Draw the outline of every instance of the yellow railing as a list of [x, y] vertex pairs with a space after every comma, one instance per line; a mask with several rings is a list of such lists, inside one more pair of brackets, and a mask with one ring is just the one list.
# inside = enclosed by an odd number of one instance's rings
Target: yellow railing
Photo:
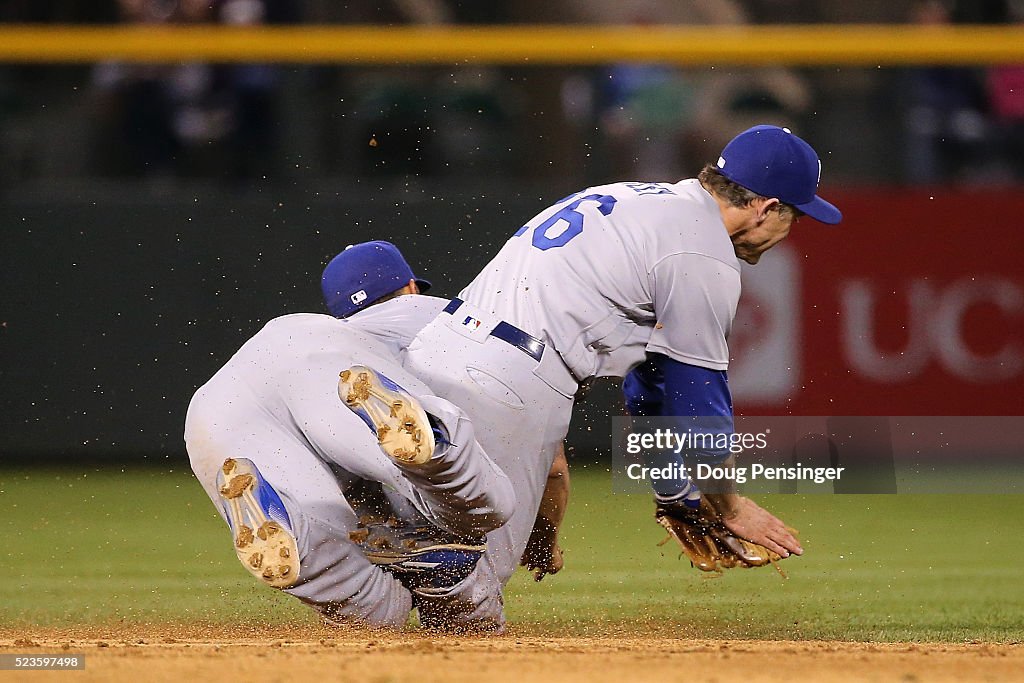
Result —
[[624, 61], [655, 61], [691, 65], [846, 65], [869, 66], [953, 63], [960, 64], [1024, 63], [1024, 27], [959, 27], [937, 28], [902, 25], [766, 25], [735, 27], [662, 26], [648, 28], [580, 25], [466, 26], [435, 28], [360, 26], [295, 26], [255, 29], [209, 26], [185, 27], [63, 26], [0, 25], [0, 62], [79, 63], [110, 59], [139, 62], [203, 61], [362, 64], [425, 64], [582, 65]]

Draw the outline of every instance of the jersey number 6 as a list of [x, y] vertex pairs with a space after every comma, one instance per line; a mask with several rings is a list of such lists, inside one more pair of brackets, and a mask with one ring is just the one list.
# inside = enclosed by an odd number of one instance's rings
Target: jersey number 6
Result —
[[[617, 201], [615, 196], [592, 194], [574, 199], [535, 228], [532, 235], [532, 245], [538, 249], [545, 250], [563, 246], [583, 231], [584, 215], [577, 209], [583, 201], [593, 201], [598, 203], [598, 211], [604, 216], [608, 216], [612, 211]], [[566, 225], [562, 231], [554, 236], [548, 236], [547, 231], [560, 221], [564, 221]], [[528, 230], [530, 226], [524, 226], [515, 233], [514, 237], [522, 235]], [[572, 199], [575, 195], [571, 195], [568, 199]]]

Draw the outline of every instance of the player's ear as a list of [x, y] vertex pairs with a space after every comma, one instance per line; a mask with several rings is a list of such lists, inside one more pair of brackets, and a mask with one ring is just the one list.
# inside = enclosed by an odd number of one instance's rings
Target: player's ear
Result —
[[756, 219], [758, 224], [763, 223], [768, 217], [771, 212], [777, 210], [781, 205], [781, 201], [777, 198], [758, 198], [753, 201], [756, 211]]
[[410, 279], [406, 289], [409, 289], [408, 293], [411, 294], [417, 295], [421, 293], [419, 287], [417, 283], [414, 279]]

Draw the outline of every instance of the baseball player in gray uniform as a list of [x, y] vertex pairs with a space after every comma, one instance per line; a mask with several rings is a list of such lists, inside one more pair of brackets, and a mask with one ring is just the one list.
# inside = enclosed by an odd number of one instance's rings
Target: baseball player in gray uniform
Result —
[[[504, 524], [515, 507], [516, 494], [508, 478], [476, 444], [474, 424], [457, 408], [403, 371], [398, 361], [415, 332], [440, 313], [447, 301], [425, 296], [407, 296], [430, 284], [416, 278], [394, 245], [375, 241], [348, 249], [333, 260], [324, 275], [325, 296], [333, 315], [291, 314], [271, 321], [249, 341], [192, 397], [185, 423], [185, 442], [194, 473], [231, 529], [238, 560], [257, 578], [302, 600], [319, 611], [327, 621], [401, 627], [421, 594], [435, 598], [421, 614], [422, 622], [447, 622], [443, 593], [471, 572], [484, 552], [484, 534]], [[388, 451], [345, 405], [338, 395], [339, 373], [357, 363], [370, 363], [397, 383], [388, 387], [415, 392], [416, 402], [389, 402], [386, 413], [399, 435], [404, 424], [428, 419], [426, 435], [416, 435], [417, 443], [403, 441]], [[476, 591], [475, 601], [491, 605], [500, 597]], [[409, 459], [402, 447], [411, 445], [417, 456]]]
[[[578, 383], [597, 376], [625, 376], [627, 401], [636, 413], [721, 418], [731, 429], [732, 407], [726, 375], [729, 359], [727, 340], [740, 293], [740, 260], [756, 264], [762, 253], [786, 237], [794, 221], [804, 214], [825, 223], [838, 223], [842, 214], [816, 194], [822, 166], [813, 148], [788, 130], [772, 126], [757, 126], [741, 133], [727, 145], [717, 163], [705, 166], [698, 178], [672, 183], [626, 182], [593, 187], [567, 196], [523, 225], [475, 279], [410, 344], [403, 366], [439, 395], [460, 406], [478, 426], [478, 442], [515, 485], [516, 507], [508, 523], [488, 533], [489, 563], [478, 563], [471, 575], [446, 593], [466, 619], [484, 619], [497, 605], [476, 600], [476, 595], [489, 595], [509, 579], [527, 542], [556, 448], [566, 433]], [[748, 499], [725, 491], [717, 501], [728, 529], [785, 557], [803, 550], [784, 523]], [[691, 481], [675, 481], [655, 492], [659, 505], [685, 504], [692, 493]], [[695, 456], [719, 460], [726, 454], [706, 451]]]

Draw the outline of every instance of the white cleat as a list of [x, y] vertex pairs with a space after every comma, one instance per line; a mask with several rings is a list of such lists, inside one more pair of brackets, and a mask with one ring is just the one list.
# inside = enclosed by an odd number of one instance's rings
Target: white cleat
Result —
[[401, 387], [383, 375], [365, 366], [356, 365], [341, 372], [338, 388], [339, 396], [346, 406], [359, 416], [377, 436], [381, 449], [393, 460], [404, 465], [419, 465], [428, 462], [434, 454], [435, 442], [433, 431], [427, 415], [417, 400]]
[[250, 460], [228, 458], [218, 474], [218, 490], [225, 504], [230, 527], [233, 531], [235, 550], [240, 562], [254, 577], [275, 588], [286, 588], [295, 584], [299, 579], [300, 560], [296, 541], [291, 529], [290, 519], [278, 494], [262, 477], [256, 467]]

